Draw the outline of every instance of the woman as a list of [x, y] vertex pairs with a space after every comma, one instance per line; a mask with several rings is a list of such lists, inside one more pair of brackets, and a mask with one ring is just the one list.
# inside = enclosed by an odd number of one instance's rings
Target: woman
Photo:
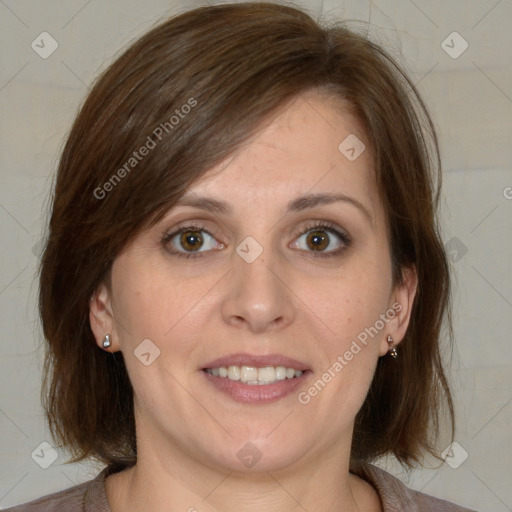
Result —
[[449, 326], [449, 278], [447, 261], [437, 229], [436, 208], [439, 191], [437, 142], [431, 121], [413, 86], [382, 49], [343, 27], [323, 28], [297, 9], [266, 3], [242, 3], [196, 9], [164, 22], [133, 44], [97, 81], [75, 121], [60, 162], [40, 280], [40, 311], [48, 347], [44, 400], [54, 437], [73, 452], [75, 462], [90, 456], [108, 465], [95, 480], [10, 510], [16, 511], [63, 510], [97, 511], [224, 510], [462, 511], [469, 510], [409, 489], [397, 479], [370, 463], [382, 455], [394, 455], [406, 468], [420, 462], [424, 452], [434, 453], [443, 404], [453, 427], [453, 405], [440, 357], [440, 331], [445, 316]]

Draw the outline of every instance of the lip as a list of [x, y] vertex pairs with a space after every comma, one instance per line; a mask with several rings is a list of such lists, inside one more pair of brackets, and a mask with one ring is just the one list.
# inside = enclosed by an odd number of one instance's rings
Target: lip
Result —
[[312, 372], [307, 370], [300, 377], [296, 377], [292, 379], [286, 379], [272, 384], [260, 385], [249, 385], [240, 381], [234, 381], [227, 378], [216, 377], [203, 371], [205, 377], [217, 390], [233, 399], [237, 402], [249, 404], [259, 404], [275, 402], [283, 398], [291, 395], [298, 387], [303, 385], [306, 380]]
[[283, 355], [277, 354], [258, 355], [246, 353], [235, 353], [211, 361], [207, 363], [201, 368], [202, 370], [216, 368], [234, 366], [251, 366], [255, 367], [278, 366], [283, 366], [288, 368], [292, 368], [296, 370], [305, 371], [310, 369], [306, 364], [297, 360]]

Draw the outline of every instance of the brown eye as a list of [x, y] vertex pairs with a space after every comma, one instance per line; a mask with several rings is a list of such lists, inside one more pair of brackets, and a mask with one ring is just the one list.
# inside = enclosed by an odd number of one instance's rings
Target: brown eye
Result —
[[326, 232], [317, 230], [319, 231], [310, 231], [306, 238], [306, 242], [309, 248], [314, 251], [323, 251], [329, 244], [329, 237]]
[[308, 226], [302, 232], [297, 235], [298, 237], [291, 247], [310, 253], [314, 253], [315, 257], [322, 257], [341, 256], [347, 248], [351, 246], [352, 240], [348, 233], [333, 224], [319, 221], [318, 224]]
[[219, 243], [213, 235], [208, 230], [201, 226], [190, 225], [181, 228], [176, 231], [163, 235], [162, 242], [165, 248], [174, 256], [195, 257], [203, 256], [213, 250], [220, 250], [225, 246]]
[[182, 247], [187, 251], [195, 251], [199, 250], [202, 246], [204, 241], [199, 231], [184, 231], [180, 236], [180, 242]]

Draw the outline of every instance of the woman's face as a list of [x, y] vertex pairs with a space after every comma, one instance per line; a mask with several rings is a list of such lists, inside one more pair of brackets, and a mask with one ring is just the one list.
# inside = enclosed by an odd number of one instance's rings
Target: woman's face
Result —
[[[114, 260], [110, 287], [100, 286], [91, 307], [91, 323], [99, 344], [106, 333], [112, 333], [113, 349], [122, 351], [134, 390], [139, 453], [165, 461], [170, 453], [230, 471], [276, 470], [349, 454], [354, 419], [365, 398], [379, 357], [387, 354], [387, 334], [399, 342], [405, 333], [414, 289], [413, 276], [401, 288], [393, 288], [388, 238], [384, 214], [372, 177], [371, 156], [364, 132], [340, 101], [313, 92], [295, 99], [262, 131], [230, 159], [191, 186], [182, 203], [171, 210], [158, 224], [140, 235]], [[285, 367], [303, 371], [301, 377], [285, 378]]]

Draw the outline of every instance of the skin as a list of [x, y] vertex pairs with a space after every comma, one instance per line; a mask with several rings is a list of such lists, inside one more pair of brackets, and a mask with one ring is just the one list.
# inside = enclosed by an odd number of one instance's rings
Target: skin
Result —
[[[111, 334], [112, 351], [122, 350], [134, 389], [138, 451], [138, 463], [132, 468], [107, 478], [107, 494], [112, 511], [209, 510], [236, 511], [382, 511], [382, 507], [373, 486], [349, 472], [349, 458], [355, 416], [365, 399], [378, 359], [388, 353], [387, 335], [398, 344], [405, 334], [416, 289], [415, 271], [406, 271], [403, 285], [393, 287], [386, 218], [372, 178], [372, 156], [367, 142], [365, 152], [351, 162], [337, 148], [350, 133], [365, 141], [366, 135], [341, 100], [313, 91], [296, 98], [274, 116], [273, 120], [232, 157], [190, 187], [189, 197], [205, 196], [228, 202], [232, 213], [211, 212], [185, 205], [171, 209], [161, 222], [138, 236], [113, 262], [110, 285], [101, 284], [91, 301], [90, 323], [100, 348], [106, 332]], [[220, 393], [204, 376], [202, 370], [210, 360], [236, 352], [259, 354], [281, 354], [306, 362], [312, 371], [300, 392], [308, 389], [350, 346], [353, 340], [398, 301], [403, 309], [307, 404], [298, 403], [296, 392], [276, 402], [264, 404], [241, 404]], [[179, 257], [171, 251], [186, 252], [178, 237], [162, 244], [164, 236], [190, 224], [203, 226], [213, 237], [201, 232], [205, 242], [198, 258]], [[289, 201], [310, 193], [338, 193], [357, 200], [367, 210], [369, 217], [350, 202], [342, 201], [284, 214]], [[352, 240], [348, 247], [334, 234], [327, 233], [327, 252], [343, 248], [337, 255], [323, 258], [312, 247], [310, 226], [317, 221], [328, 222], [349, 233]], [[143, 339], [149, 339], [160, 349], [160, 356], [147, 367], [132, 354]], [[248, 235], [254, 238], [264, 251], [253, 263], [246, 263], [235, 250]], [[249, 441], [263, 456], [253, 467], [244, 467], [236, 454]]]

